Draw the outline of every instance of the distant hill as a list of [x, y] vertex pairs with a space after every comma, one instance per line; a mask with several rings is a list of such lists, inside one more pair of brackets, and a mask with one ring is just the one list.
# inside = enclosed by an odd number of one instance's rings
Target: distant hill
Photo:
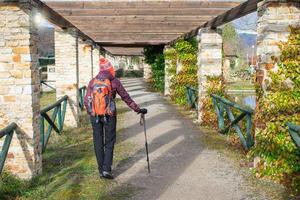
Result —
[[253, 45], [255, 45], [256, 47], [257, 36], [256, 34], [244, 33], [239, 33], [239, 36], [242, 41], [248, 46], [251, 47]]
[[40, 57], [46, 57], [50, 55], [54, 55], [54, 29], [53, 27], [43, 26], [39, 26], [38, 29], [39, 42], [38, 43], [38, 53]]

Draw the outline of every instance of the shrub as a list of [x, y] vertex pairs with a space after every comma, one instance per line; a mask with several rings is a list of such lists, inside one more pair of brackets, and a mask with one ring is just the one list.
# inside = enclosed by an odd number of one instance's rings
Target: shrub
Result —
[[[191, 86], [196, 89], [198, 88], [197, 67], [197, 43], [195, 39], [189, 40], [180, 40], [176, 43], [174, 47], [165, 52], [165, 56], [170, 62], [169, 72], [171, 76], [170, 93], [171, 100], [180, 105], [186, 105], [187, 103], [186, 95], [185, 86]], [[182, 63], [182, 67], [181, 71], [177, 74], [177, 64]]]

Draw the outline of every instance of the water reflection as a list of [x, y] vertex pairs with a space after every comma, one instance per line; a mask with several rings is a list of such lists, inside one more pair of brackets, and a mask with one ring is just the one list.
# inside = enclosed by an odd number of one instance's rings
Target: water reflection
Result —
[[241, 93], [243, 94], [231, 94], [231, 97], [233, 97], [234, 101], [239, 105], [246, 107], [248, 107], [254, 110], [256, 106], [256, 96], [252, 94], [247, 93], [249, 94]]
[[246, 96], [248, 97], [244, 97], [243, 100], [243, 104], [248, 107], [252, 108], [254, 110], [256, 106], [256, 96]]

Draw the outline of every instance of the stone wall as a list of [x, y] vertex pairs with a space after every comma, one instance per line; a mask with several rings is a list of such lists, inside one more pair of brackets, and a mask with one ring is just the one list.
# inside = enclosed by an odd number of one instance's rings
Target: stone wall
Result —
[[[40, 104], [39, 106], [40, 94], [38, 65], [37, 36], [37, 30], [33, 22], [33, 7], [26, 4], [20, 4], [21, 8], [13, 5], [0, 4], [0, 106], [0, 128], [3, 128], [14, 121], [18, 126], [17, 130], [13, 137], [10, 147], [5, 166], [6, 169], [21, 178], [27, 179], [41, 173], [42, 162], [41, 161], [41, 150], [39, 140], [40, 139], [39, 120]], [[1, 142], [0, 147], [3, 146]]]
[[72, 29], [63, 30], [59, 28], [55, 28], [55, 45], [56, 73], [56, 93], [57, 99], [59, 99], [66, 94], [69, 98], [66, 112], [65, 121], [65, 125], [72, 127], [76, 127], [78, 124], [79, 118], [78, 120], [79, 109], [78, 94], [79, 76], [78, 43], [78, 39], [76, 31]]
[[207, 94], [206, 89], [206, 83], [207, 79], [206, 76], [218, 76], [222, 75], [222, 36], [214, 30], [208, 29], [200, 29], [198, 35], [199, 44], [198, 47], [198, 72], [199, 94], [198, 92], [199, 100], [198, 98], [199, 112], [198, 117], [200, 122], [202, 122], [202, 113], [201, 111], [203, 106], [202, 103]]

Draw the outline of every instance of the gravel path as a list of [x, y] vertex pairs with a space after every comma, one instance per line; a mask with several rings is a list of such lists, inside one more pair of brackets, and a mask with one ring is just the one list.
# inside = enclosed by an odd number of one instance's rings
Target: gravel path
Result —
[[121, 122], [125, 128], [121, 133], [122, 137], [122, 142], [129, 142], [134, 144], [134, 151], [129, 159], [115, 167], [116, 181], [122, 185], [138, 188], [131, 199], [156, 200], [220, 200], [269, 199], [264, 193], [254, 194], [247, 182], [236, 168], [232, 160], [214, 150], [207, 148], [201, 141], [201, 131], [188, 119], [183, 118], [181, 114], [161, 96], [159, 94], [147, 92], [142, 79], [123, 79], [124, 85], [131, 95], [134, 100], [142, 107], [146, 107], [149, 112], [146, 117], [151, 166], [151, 175], [147, 176], [147, 166], [145, 154], [143, 129], [139, 124], [139, 116], [125, 107], [118, 109], [126, 111], [124, 120]]

